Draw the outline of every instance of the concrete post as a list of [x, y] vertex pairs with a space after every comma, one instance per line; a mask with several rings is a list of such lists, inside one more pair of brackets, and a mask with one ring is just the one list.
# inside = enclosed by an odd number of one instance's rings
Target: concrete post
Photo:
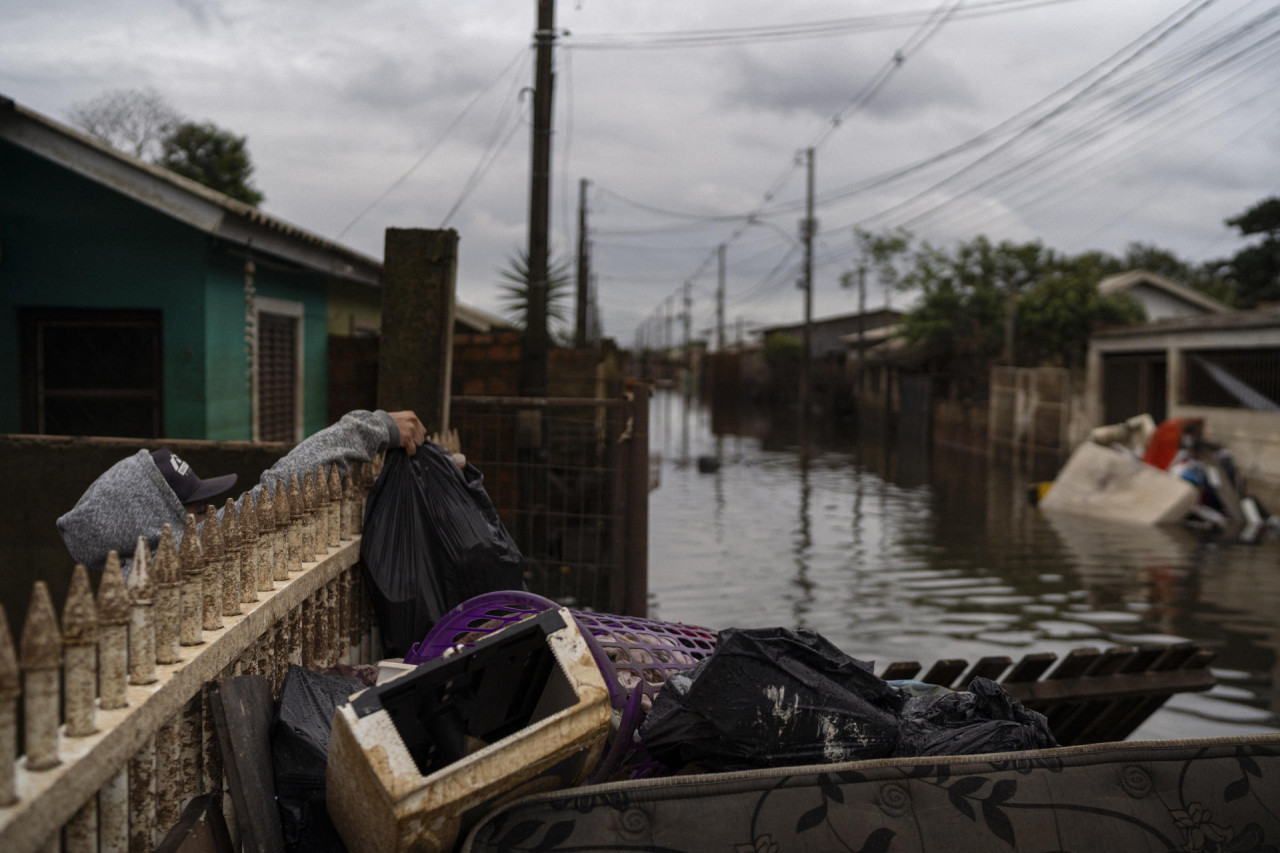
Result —
[[25, 716], [25, 748], [28, 770], [47, 770], [60, 764], [59, 749], [59, 684], [63, 659], [62, 640], [48, 587], [44, 581], [37, 581], [33, 587], [32, 597], [22, 635], [19, 656], [19, 664], [23, 674], [22, 690]]
[[341, 517], [342, 489], [341, 481], [338, 474], [337, 465], [332, 465], [329, 470], [328, 485], [329, 502], [328, 507], [328, 547], [333, 548], [339, 547], [341, 543], [342, 533]]
[[202, 580], [202, 628], [209, 631], [221, 629], [223, 625], [222, 619], [223, 599], [223, 578], [225, 550], [215, 506], [209, 504], [206, 508], [205, 520], [200, 529], [200, 547], [205, 562]]
[[287, 502], [290, 520], [287, 526], [287, 547], [290, 573], [301, 572], [302, 556], [301, 523], [303, 508], [301, 488], [297, 476], [292, 475], [287, 493]]
[[289, 574], [292, 569], [289, 559], [288, 532], [289, 521], [291, 514], [288, 498], [287, 488], [283, 480], [277, 479], [274, 486], [273, 503], [274, 520], [273, 547], [274, 557], [277, 563], [276, 572], [273, 576], [287, 582]]
[[130, 602], [129, 647], [128, 662], [130, 684], [149, 684], [156, 682], [157, 642], [155, 619], [155, 603], [156, 591], [153, 583], [150, 562], [150, 554], [145, 537], [139, 536], [130, 573], [126, 581]]
[[64, 607], [62, 623], [63, 632], [64, 684], [66, 724], [65, 734], [69, 737], [84, 737], [96, 733], [95, 717], [96, 707], [98, 623], [88, 573], [84, 566], [77, 564], [74, 570]]
[[172, 529], [169, 524], [164, 524], [153, 564], [156, 590], [155, 599], [156, 662], [162, 664], [178, 663], [181, 659], [180, 644], [180, 595], [179, 562]]
[[109, 551], [102, 579], [99, 585], [96, 607], [98, 619], [98, 690], [100, 705], [103, 710], [112, 710], [127, 707], [128, 641], [128, 628], [130, 621], [130, 604], [118, 555], [113, 551]]
[[258, 576], [258, 529], [256, 506], [251, 496], [246, 492], [241, 502], [240, 530], [243, 552], [241, 564], [241, 603], [252, 603], [259, 600], [258, 591], [259, 587]]
[[224, 552], [224, 568], [222, 580], [223, 615], [228, 617], [241, 615], [242, 594], [241, 573], [243, 546], [239, 523], [239, 513], [232, 498], [228, 497], [225, 503], [221, 521]]
[[385, 234], [382, 291], [382, 336], [380, 344], [377, 405], [387, 411], [413, 409], [429, 433], [442, 432], [448, 427], [458, 239], [456, 230], [388, 229]]
[[11, 805], [17, 800], [15, 765], [17, 757], [17, 701], [20, 694], [20, 673], [11, 633], [3, 607], [0, 607], [0, 807]]
[[188, 513], [184, 522], [184, 532], [178, 551], [181, 581], [181, 645], [193, 646], [202, 644], [204, 599], [203, 590], [204, 559], [202, 554], [194, 515]]

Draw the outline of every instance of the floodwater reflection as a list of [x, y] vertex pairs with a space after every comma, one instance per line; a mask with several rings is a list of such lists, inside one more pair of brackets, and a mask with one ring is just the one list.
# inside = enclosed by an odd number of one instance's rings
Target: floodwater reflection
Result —
[[[1092, 646], [1192, 640], [1215, 650], [1220, 686], [1206, 694], [1177, 696], [1134, 735], [1138, 737], [1187, 737], [1280, 729], [1280, 542], [1272, 540], [1255, 547], [1208, 543], [1182, 528], [1138, 528], [1042, 514], [1027, 502], [1025, 481], [974, 453], [890, 444], [874, 423], [855, 431], [850, 425], [811, 426], [803, 436], [796, 425], [758, 414], [733, 418], [662, 391], [654, 406], [653, 450], [664, 458], [661, 486], [650, 495], [650, 580], [652, 617], [713, 627], [782, 625], [817, 630], [856, 658], [884, 662], [1031, 653]], [[688, 461], [705, 454], [721, 461], [714, 473], [702, 473]]]

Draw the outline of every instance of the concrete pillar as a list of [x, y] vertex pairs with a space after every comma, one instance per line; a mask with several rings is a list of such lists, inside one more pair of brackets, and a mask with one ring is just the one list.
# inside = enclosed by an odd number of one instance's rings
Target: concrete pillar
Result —
[[444, 431], [448, 427], [458, 239], [456, 230], [388, 229], [385, 234], [382, 291], [382, 332], [379, 360], [377, 405], [388, 411], [414, 409], [428, 433]]
[[1185, 360], [1183, 351], [1179, 346], [1172, 345], [1167, 348], [1166, 361], [1166, 418], [1176, 417], [1182, 398], [1182, 394], [1185, 383]]

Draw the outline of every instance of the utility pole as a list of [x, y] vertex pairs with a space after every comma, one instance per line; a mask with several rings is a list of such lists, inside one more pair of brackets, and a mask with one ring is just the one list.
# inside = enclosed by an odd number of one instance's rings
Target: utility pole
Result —
[[813, 283], [813, 238], [816, 231], [816, 223], [813, 216], [814, 200], [814, 148], [809, 148], [805, 151], [807, 167], [806, 202], [806, 215], [801, 227], [804, 250], [804, 271], [803, 275], [804, 313], [802, 367], [800, 382], [800, 410], [802, 418], [807, 417], [809, 409], [810, 379], [812, 352], [812, 305]]
[[691, 348], [692, 282], [687, 280], [684, 284], [683, 303], [683, 357], [686, 369], [692, 369]]
[[726, 262], [726, 246], [722, 242], [718, 249], [718, 276], [717, 299], [717, 351], [723, 351], [725, 346], [724, 312], [725, 300]]
[[866, 325], [866, 293], [865, 280], [866, 266], [861, 264], [858, 268], [858, 305], [859, 317], [858, 340], [857, 389], [857, 395], [861, 396], [864, 387], [865, 355], [864, 336]]
[[536, 52], [533, 119], [528, 261], [528, 306], [522, 346], [520, 389], [523, 396], [539, 397], [547, 395], [547, 357], [548, 345], [547, 322], [548, 237], [549, 229], [553, 77], [552, 54], [555, 37], [554, 0], [539, 0], [537, 27], [535, 34]]
[[583, 177], [580, 182], [577, 283], [577, 293], [575, 335], [575, 348], [582, 349], [587, 346], [588, 334], [588, 312], [590, 275], [589, 262], [589, 251], [587, 221], [587, 189], [590, 182]]

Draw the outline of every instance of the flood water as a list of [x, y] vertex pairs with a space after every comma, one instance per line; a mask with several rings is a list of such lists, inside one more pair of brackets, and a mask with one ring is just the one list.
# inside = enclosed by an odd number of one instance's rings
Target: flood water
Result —
[[[652, 402], [650, 448], [660, 456], [660, 486], [650, 494], [649, 576], [651, 617], [715, 628], [778, 626], [813, 628], [855, 658], [886, 663], [1002, 655], [1017, 659], [1030, 652], [1191, 640], [1215, 651], [1218, 686], [1208, 693], [1176, 695], [1131, 738], [1199, 737], [1280, 730], [1280, 543], [1273, 538], [1257, 546], [1215, 543], [1183, 528], [1144, 528], [1042, 514], [1026, 499], [1026, 479], [976, 453], [887, 442], [868, 425], [810, 426], [802, 446], [799, 427], [762, 416], [727, 418], [673, 392], [659, 392]], [[700, 473], [695, 459], [705, 454], [722, 460], [716, 473]]]

